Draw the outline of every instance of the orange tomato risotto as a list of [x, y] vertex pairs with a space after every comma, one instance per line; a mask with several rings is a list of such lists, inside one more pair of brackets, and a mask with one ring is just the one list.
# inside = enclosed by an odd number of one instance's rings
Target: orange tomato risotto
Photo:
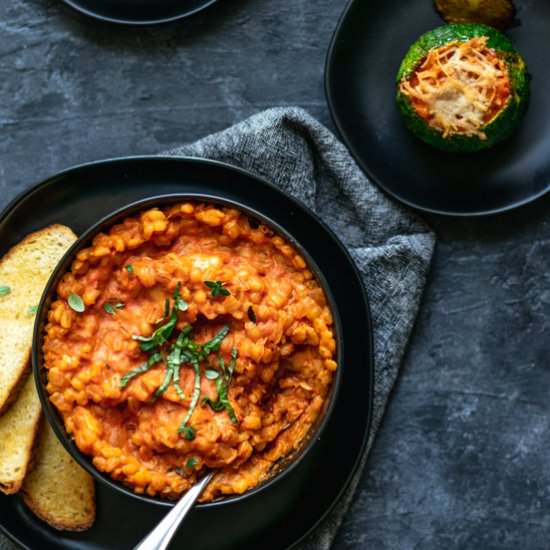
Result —
[[322, 288], [300, 255], [285, 239], [235, 209], [191, 202], [160, 209], [153, 208], [128, 219], [95, 237], [91, 246], [78, 252], [70, 271], [63, 276], [48, 315], [43, 350], [48, 377], [47, 392], [79, 449], [91, 457], [96, 468], [133, 488], [134, 492], [177, 499], [209, 468], [220, 469], [200, 500], [209, 501], [224, 495], [241, 494], [270, 477], [281, 460], [299, 448], [327, 402], [334, 374], [336, 346], [332, 315]]

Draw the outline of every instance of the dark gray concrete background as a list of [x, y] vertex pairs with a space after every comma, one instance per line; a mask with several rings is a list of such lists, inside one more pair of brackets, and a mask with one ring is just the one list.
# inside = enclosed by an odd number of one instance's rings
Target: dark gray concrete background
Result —
[[[440, 236], [431, 279], [403, 370], [355, 500], [333, 549], [542, 549], [550, 547], [550, 398], [550, 343], [550, 201], [549, 197], [507, 215], [478, 220], [428, 219]], [[227, 0], [189, 21], [152, 29], [128, 29], [96, 23], [76, 15], [57, 0], [4, 0], [0, 1], [0, 206], [34, 183], [70, 165], [111, 156], [160, 152], [227, 126], [266, 107], [299, 104], [332, 128], [323, 92], [323, 73], [326, 50], [345, 0]]]

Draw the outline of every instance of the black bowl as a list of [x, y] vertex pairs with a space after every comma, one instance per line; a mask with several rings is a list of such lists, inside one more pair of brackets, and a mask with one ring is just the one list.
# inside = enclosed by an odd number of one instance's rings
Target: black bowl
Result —
[[132, 203], [104, 217], [81, 235], [65, 254], [54, 270], [45, 288], [39, 305], [34, 328], [32, 352], [33, 372], [40, 400], [47, 419], [61, 442], [73, 458], [96, 479], [115, 490], [139, 500], [165, 506], [173, 506], [173, 501], [136, 493], [127, 486], [113, 479], [96, 468], [89, 457], [81, 452], [65, 429], [62, 418], [50, 401], [46, 390], [47, 372], [44, 366], [42, 350], [48, 311], [52, 302], [56, 297], [56, 288], [62, 277], [69, 269], [78, 252], [82, 249], [90, 246], [93, 239], [98, 233], [105, 232], [111, 227], [125, 218], [152, 207], [164, 207], [180, 202], [191, 201], [213, 203], [238, 209], [249, 216], [270, 227], [294, 246], [301, 254], [316, 277], [324, 291], [333, 317], [337, 347], [337, 360], [338, 366], [324, 410], [310, 430], [306, 438], [295, 452], [280, 463], [275, 473], [267, 480], [243, 494], [219, 499], [209, 503], [195, 505], [200, 508], [219, 507], [244, 499], [268, 488], [282, 479], [295, 468], [320, 436], [328, 420], [335, 403], [341, 381], [343, 350], [343, 338], [342, 325], [332, 292], [322, 272], [305, 248], [284, 228], [264, 214], [239, 202], [209, 194], [197, 193], [182, 193], [152, 197]]
[[79, 12], [83, 14], [105, 22], [136, 26], [153, 25], [168, 23], [191, 16], [215, 4], [219, 0], [85, 0], [64, 0], [64, 2]]

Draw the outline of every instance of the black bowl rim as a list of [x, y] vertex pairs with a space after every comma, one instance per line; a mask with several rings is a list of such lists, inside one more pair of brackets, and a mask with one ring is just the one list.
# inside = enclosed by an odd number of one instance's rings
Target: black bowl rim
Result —
[[336, 106], [336, 102], [332, 93], [332, 68], [334, 64], [333, 57], [338, 46], [337, 42], [340, 38], [342, 29], [347, 19], [348, 14], [358, 0], [349, 0], [344, 10], [338, 20], [336, 28], [331, 39], [325, 60], [325, 67], [324, 90], [332, 121], [346, 146], [369, 180], [374, 183], [387, 194], [403, 204], [420, 211], [444, 216], [462, 218], [476, 218], [501, 214], [521, 207], [534, 202], [550, 192], [550, 185], [536, 194], [500, 207], [467, 212], [458, 210], [444, 210], [424, 206], [401, 196], [372, 174], [362, 156], [348, 138]]
[[63, 0], [69, 7], [81, 14], [94, 19], [108, 23], [122, 25], [137, 27], [150, 26], [165, 24], [188, 18], [208, 8], [220, 0], [204, 0], [204, 4], [191, 10], [173, 16], [147, 20], [136, 20], [123, 18], [119, 18], [102, 15], [81, 5], [77, 0]]
[[61, 277], [70, 267], [76, 253], [84, 247], [89, 246], [91, 239], [101, 232], [108, 229], [126, 217], [155, 206], [162, 207], [186, 200], [205, 202], [233, 207], [267, 224], [297, 248], [320, 283], [326, 295], [333, 316], [336, 335], [338, 368], [331, 387], [329, 401], [325, 408], [322, 418], [317, 420], [295, 455], [289, 459], [289, 463], [282, 466], [281, 470], [260, 484], [240, 495], [236, 495], [207, 503], [195, 504], [197, 508], [206, 509], [229, 505], [252, 496], [283, 480], [304, 458], [322, 433], [331, 415], [340, 389], [344, 347], [342, 326], [338, 308], [327, 281], [322, 272], [307, 251], [286, 229], [266, 215], [238, 201], [206, 193], [190, 192], [184, 192], [151, 196], [123, 206], [104, 216], [84, 232], [65, 253], [54, 269], [46, 285], [39, 304], [33, 332], [32, 365], [35, 382], [44, 413], [50, 425], [63, 445], [73, 458], [96, 479], [114, 490], [142, 501], [157, 505], [171, 507], [176, 502], [134, 492], [122, 483], [113, 479], [93, 466], [90, 458], [80, 451], [65, 429], [60, 415], [55, 410], [48, 397], [42, 378], [43, 367], [42, 363], [41, 344], [43, 340], [43, 329], [52, 296]]

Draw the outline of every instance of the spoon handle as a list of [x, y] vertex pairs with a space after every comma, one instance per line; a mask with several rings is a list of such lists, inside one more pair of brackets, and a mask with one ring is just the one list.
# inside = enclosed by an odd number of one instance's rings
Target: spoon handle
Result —
[[135, 546], [133, 550], [165, 550], [168, 546], [178, 527], [194, 504], [197, 499], [213, 477], [214, 472], [211, 472], [197, 483], [190, 489], [185, 494], [174, 507], [142, 541]]

